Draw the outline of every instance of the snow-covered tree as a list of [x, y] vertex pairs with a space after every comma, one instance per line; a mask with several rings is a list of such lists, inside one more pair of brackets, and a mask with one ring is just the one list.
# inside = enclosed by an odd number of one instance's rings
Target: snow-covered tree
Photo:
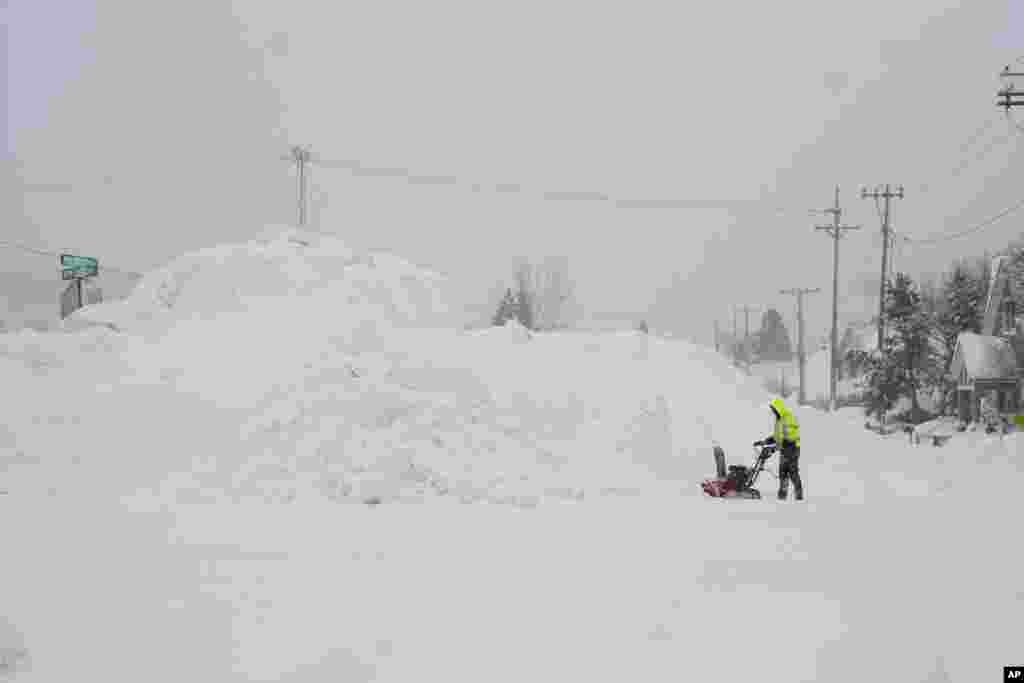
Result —
[[879, 415], [892, 408], [900, 396], [910, 397], [912, 416], [919, 415], [918, 391], [933, 386], [942, 379], [944, 369], [934, 353], [931, 339], [933, 332], [933, 319], [924, 309], [919, 289], [910, 277], [903, 273], [898, 273], [894, 281], [887, 282], [885, 304], [883, 313], [886, 331], [882, 349], [861, 358], [867, 369], [864, 385], [869, 398], [869, 412]]
[[564, 260], [549, 259], [538, 265], [528, 263], [521, 266], [516, 276], [518, 301], [520, 309], [520, 322], [530, 330], [548, 330], [563, 329], [570, 324], [575, 302], [573, 284], [569, 276], [567, 265]]
[[859, 384], [864, 393], [866, 404], [865, 411], [868, 416], [875, 416], [880, 419], [895, 406], [900, 397], [901, 389], [895, 354], [891, 350], [892, 339], [888, 338], [882, 341], [886, 348], [869, 352], [857, 349], [850, 352], [851, 361], [861, 369], [862, 373]]
[[519, 315], [519, 308], [517, 298], [509, 287], [500, 302], [496, 313], [492, 320], [493, 326], [501, 326], [510, 320], [518, 319]]
[[1012, 243], [1008, 251], [1009, 257], [1006, 267], [1008, 268], [1009, 275], [1013, 285], [1015, 307], [1018, 312], [1024, 311], [1024, 237]]
[[949, 330], [955, 329], [957, 334], [964, 331], [980, 333], [988, 285], [987, 280], [981, 279], [982, 273], [973, 272], [962, 262], [956, 264], [943, 286], [945, 308], [944, 313]]
[[775, 309], [769, 309], [762, 316], [761, 327], [756, 336], [756, 342], [759, 359], [763, 361], [788, 361], [792, 359], [793, 351], [789, 336], [781, 315]]
[[908, 275], [899, 273], [889, 290], [886, 309], [887, 323], [893, 329], [894, 347], [900, 372], [903, 392], [911, 398], [912, 414], [916, 416], [919, 412], [918, 393], [921, 389], [932, 388], [941, 383], [946, 370], [941, 357], [936, 355], [932, 339], [935, 319], [924, 310], [919, 289]]
[[863, 368], [858, 363], [858, 358], [855, 353], [858, 345], [855, 329], [851, 326], [847, 326], [838, 344], [837, 355], [841, 361], [839, 365], [839, 380], [847, 376], [855, 376], [860, 373]]

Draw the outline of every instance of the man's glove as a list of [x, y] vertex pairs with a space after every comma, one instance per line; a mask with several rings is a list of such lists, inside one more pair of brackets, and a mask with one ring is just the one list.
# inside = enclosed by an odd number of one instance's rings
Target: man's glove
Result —
[[757, 441], [753, 442], [753, 446], [756, 447], [760, 447], [764, 446], [764, 442], [759, 440], [760, 441]]

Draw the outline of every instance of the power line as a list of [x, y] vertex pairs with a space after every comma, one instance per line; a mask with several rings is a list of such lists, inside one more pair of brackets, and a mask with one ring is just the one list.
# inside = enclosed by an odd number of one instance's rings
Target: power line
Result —
[[781, 215], [808, 215], [822, 213], [818, 210], [768, 206], [771, 200], [757, 199], [706, 198], [638, 198], [617, 197], [603, 191], [571, 191], [544, 189], [528, 190], [523, 184], [510, 182], [498, 183], [460, 181], [458, 177], [448, 174], [416, 173], [407, 168], [368, 165], [358, 159], [331, 159], [313, 156], [308, 160], [311, 164], [331, 169], [346, 170], [358, 176], [403, 179], [411, 184], [448, 187], [462, 185], [471, 187], [473, 192], [489, 190], [499, 194], [512, 194], [522, 196], [533, 196], [542, 201], [578, 201], [606, 203], [622, 209], [704, 210], [751, 211]]
[[962, 231], [934, 237], [917, 239], [908, 237], [903, 237], [904, 241], [912, 244], [931, 245], [962, 238], [976, 233], [989, 227], [1005, 217], [1019, 210], [1024, 207], [1024, 198], [1017, 203], [986, 220], [972, 227]]

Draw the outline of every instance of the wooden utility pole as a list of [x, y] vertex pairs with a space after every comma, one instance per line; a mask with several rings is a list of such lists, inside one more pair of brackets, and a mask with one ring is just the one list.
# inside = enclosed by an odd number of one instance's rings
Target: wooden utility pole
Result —
[[284, 159], [296, 163], [298, 184], [297, 202], [298, 208], [298, 227], [304, 227], [307, 220], [307, 188], [308, 166], [312, 160], [311, 154], [309, 150], [300, 146], [292, 146], [291, 155], [283, 158]]
[[871, 198], [877, 201], [880, 198], [884, 199], [884, 207], [882, 219], [882, 225], [883, 247], [881, 269], [879, 310], [877, 340], [879, 354], [883, 351], [884, 331], [884, 311], [888, 261], [888, 250], [890, 242], [890, 199], [895, 198], [903, 199], [904, 186], [899, 186], [897, 191], [893, 191], [887, 183], [882, 191], [880, 187], [869, 193], [865, 188], [860, 191], [862, 199]]
[[826, 213], [831, 213], [833, 217], [833, 225], [816, 226], [816, 230], [823, 230], [829, 233], [833, 239], [833, 289], [832, 318], [829, 387], [830, 385], [830, 409], [834, 411], [836, 407], [837, 364], [838, 328], [838, 282], [839, 242], [845, 230], [859, 230], [861, 226], [841, 225], [840, 220], [842, 212], [839, 202], [839, 186], [835, 188], [834, 207], [825, 210]]
[[744, 313], [745, 325], [745, 334], [743, 343], [744, 357], [748, 374], [752, 363], [749, 344], [750, 334], [750, 313], [758, 310], [758, 307], [754, 306], [745, 305], [743, 306], [734, 307], [734, 315], [737, 308]]
[[730, 344], [732, 353], [733, 364], [738, 366], [739, 360], [739, 341], [736, 309], [734, 305], [732, 310], [733, 316], [733, 332], [732, 339]]
[[795, 295], [797, 300], [798, 346], [799, 384], [798, 404], [804, 404], [806, 400], [805, 379], [805, 366], [806, 360], [804, 336], [804, 319], [803, 298], [804, 294], [817, 293], [821, 292], [820, 288], [806, 289], [808, 288], [796, 288], [779, 291], [781, 294], [790, 295]]
[[743, 311], [745, 316], [745, 338], [749, 338], [750, 332], [749, 315], [751, 312], [755, 312], [760, 308], [755, 306], [748, 306], [744, 305], [739, 307], [738, 306], [739, 310]]

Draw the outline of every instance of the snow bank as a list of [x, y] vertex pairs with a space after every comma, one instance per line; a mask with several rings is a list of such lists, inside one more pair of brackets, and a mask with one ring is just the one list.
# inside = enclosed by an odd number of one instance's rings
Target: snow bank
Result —
[[391, 329], [369, 348], [334, 338], [339, 348], [311, 347], [303, 352], [292, 345], [292, 356], [270, 360], [253, 376], [251, 363], [226, 361], [183, 368], [173, 375], [175, 388], [240, 411], [239, 439], [244, 446], [237, 456], [220, 456], [216, 468], [163, 485], [164, 497], [188, 490], [291, 499], [297, 496], [323, 495], [333, 500], [419, 500], [425, 496], [450, 495], [458, 499], [532, 505], [546, 499], [574, 500], [615, 490], [688, 485], [711, 469], [711, 447], [717, 441], [746, 459], [750, 442], [771, 430], [766, 395], [702, 349], [634, 334], [604, 337], [587, 334], [533, 335], [513, 326], [482, 331]]

